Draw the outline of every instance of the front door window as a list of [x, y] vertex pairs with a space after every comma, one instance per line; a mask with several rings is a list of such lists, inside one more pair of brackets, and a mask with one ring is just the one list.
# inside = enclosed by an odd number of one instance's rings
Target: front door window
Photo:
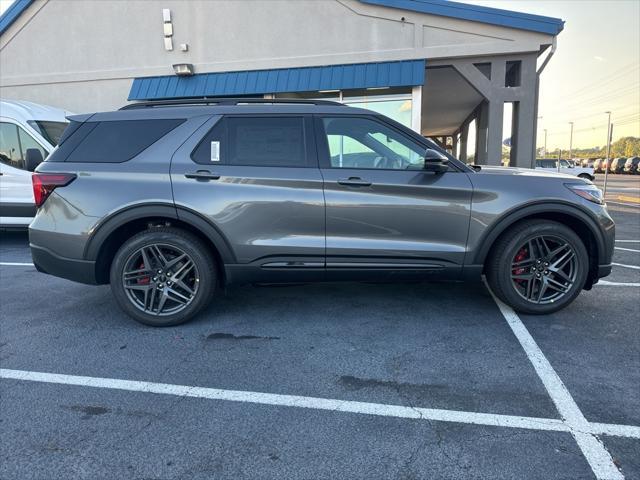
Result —
[[422, 169], [424, 165], [424, 159], [425, 147], [415, 142], [410, 138], [379, 122], [368, 118], [358, 117], [324, 117], [322, 122], [327, 140], [331, 168], [338, 168], [379, 169], [400, 170]]

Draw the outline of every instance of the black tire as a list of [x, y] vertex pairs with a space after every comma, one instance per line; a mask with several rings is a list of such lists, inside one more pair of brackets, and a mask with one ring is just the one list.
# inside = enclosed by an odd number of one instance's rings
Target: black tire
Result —
[[[199, 239], [190, 233], [176, 228], [163, 227], [146, 230], [137, 234], [128, 240], [120, 247], [113, 260], [110, 271], [110, 282], [112, 291], [120, 308], [135, 320], [146, 325], [160, 327], [179, 325], [191, 319], [208, 305], [216, 290], [218, 278], [215, 260], [207, 246]], [[125, 279], [125, 271], [140, 262], [140, 273], [135, 273], [135, 279]], [[154, 265], [162, 265], [162, 260], [166, 260], [166, 270], [161, 276], [150, 277], [163, 270], [156, 270]], [[150, 259], [149, 248], [161, 248], [161, 254]], [[144, 258], [148, 259], [150, 265], [144, 266]], [[161, 306], [160, 301], [162, 296], [166, 297]], [[147, 275], [147, 269], [152, 272]]]
[[[570, 304], [583, 289], [589, 273], [589, 258], [585, 245], [574, 231], [558, 222], [540, 219], [520, 222], [512, 227], [498, 239], [492, 249], [485, 268], [486, 276], [489, 285], [495, 295], [518, 312], [530, 314], [548, 314], [559, 310]], [[549, 250], [558, 250], [553, 245], [558, 246], [565, 242], [568, 253], [571, 248], [575, 256], [575, 261], [571, 260], [570, 273], [573, 282], [563, 281], [565, 292], [555, 292], [560, 298], [552, 298], [544, 303], [539, 303], [525, 298], [529, 292], [529, 280], [514, 280], [511, 275], [523, 273], [522, 277], [531, 275], [533, 284], [532, 297], [537, 292], [543, 291], [543, 296], [547, 289], [542, 289], [542, 282], [549, 278], [548, 271], [538, 271], [537, 268], [545, 268], [543, 263], [534, 260], [525, 268], [519, 267], [514, 269], [514, 261], [518, 259], [517, 255], [526, 254], [526, 258], [519, 263], [524, 264], [532, 258], [545, 257], [536, 253], [545, 249], [536, 247], [528, 248], [529, 242], [541, 237], [550, 240], [552, 246]], [[555, 281], [559, 277], [551, 276]], [[536, 250], [533, 255], [529, 250]], [[536, 291], [536, 281], [538, 286]]]

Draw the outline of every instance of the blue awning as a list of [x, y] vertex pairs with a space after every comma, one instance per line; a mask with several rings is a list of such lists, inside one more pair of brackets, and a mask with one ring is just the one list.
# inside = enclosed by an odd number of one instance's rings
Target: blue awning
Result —
[[198, 74], [188, 77], [169, 76], [143, 77], [134, 79], [128, 100], [146, 100], [176, 98], [190, 98], [253, 95], [329, 90], [339, 90], [384, 87], [403, 87], [423, 85], [425, 80], [425, 60], [398, 61], [291, 68], [245, 71], [205, 73]]

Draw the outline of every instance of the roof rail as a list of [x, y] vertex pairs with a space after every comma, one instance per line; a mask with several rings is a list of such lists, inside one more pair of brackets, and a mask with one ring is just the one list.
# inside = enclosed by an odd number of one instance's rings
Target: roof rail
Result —
[[174, 106], [211, 105], [215, 105], [219, 106], [226, 105], [253, 104], [306, 104], [317, 105], [340, 106], [346, 106], [340, 102], [325, 100], [303, 99], [296, 98], [294, 99], [280, 98], [276, 99], [256, 98], [205, 98], [195, 99], [174, 99], [147, 101], [134, 103], [123, 106], [118, 110], [124, 110], [153, 107]]

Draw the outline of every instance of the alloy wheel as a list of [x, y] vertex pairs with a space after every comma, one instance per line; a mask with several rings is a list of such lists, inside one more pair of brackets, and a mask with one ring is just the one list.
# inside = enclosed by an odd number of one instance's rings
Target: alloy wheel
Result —
[[198, 291], [200, 279], [197, 267], [192, 258], [180, 248], [166, 244], [149, 244], [133, 252], [126, 261], [122, 277], [122, 283], [128, 298], [137, 309], [149, 314], [159, 316], [171, 315], [179, 312], [186, 308], [194, 299]]
[[517, 293], [527, 301], [537, 304], [549, 304], [557, 301], [566, 295], [572, 288], [578, 275], [578, 258], [575, 250], [567, 241], [559, 237], [551, 235], [541, 235], [532, 238], [518, 248], [511, 264], [511, 275], [512, 283]]

